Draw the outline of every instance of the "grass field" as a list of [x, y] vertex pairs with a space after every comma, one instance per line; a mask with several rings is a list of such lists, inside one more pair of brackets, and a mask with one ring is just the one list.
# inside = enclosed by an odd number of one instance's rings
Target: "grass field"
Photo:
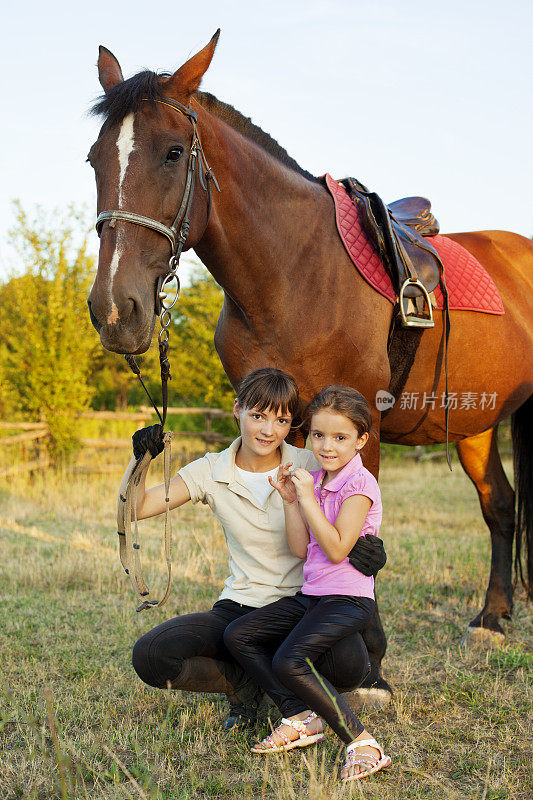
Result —
[[[533, 625], [522, 591], [518, 591], [513, 622], [506, 624], [506, 646], [498, 650], [463, 650], [460, 644], [466, 625], [482, 605], [488, 575], [489, 540], [474, 490], [456, 463], [452, 474], [443, 463], [384, 462], [381, 475], [384, 510], [383, 536], [390, 557], [379, 583], [380, 604], [389, 644], [383, 672], [395, 689], [395, 700], [386, 710], [361, 712], [363, 722], [385, 746], [394, 764], [373, 779], [343, 787], [337, 781], [342, 750], [334, 734], [316, 748], [261, 760], [248, 753], [249, 745], [268, 730], [266, 711], [257, 730], [239, 738], [217, 732], [226, 707], [218, 696], [158, 692], [141, 685], [130, 665], [131, 645], [141, 633], [171, 615], [210, 608], [226, 576], [227, 558], [221, 531], [204, 507], [186, 507], [174, 513], [174, 589], [164, 609], [137, 615], [131, 587], [118, 562], [114, 512], [118, 475], [95, 480], [69, 474], [0, 486], [1, 587], [0, 620], [1, 685], [0, 716], [0, 799], [92, 798], [162, 800], [208, 798], [315, 800], [361, 797], [389, 800], [396, 798], [476, 798], [480, 800], [525, 800], [533, 796], [531, 744], [533, 730], [531, 681]], [[161, 520], [142, 523], [146, 571], [150, 585], [164, 585]]]

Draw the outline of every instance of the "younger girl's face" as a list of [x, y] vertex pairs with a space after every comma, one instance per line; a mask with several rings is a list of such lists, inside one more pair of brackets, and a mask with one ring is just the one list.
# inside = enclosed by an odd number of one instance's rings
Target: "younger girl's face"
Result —
[[313, 454], [321, 466], [330, 474], [339, 472], [356, 454], [366, 443], [368, 439], [368, 432], [359, 437], [357, 428], [350, 419], [341, 414], [329, 409], [322, 409], [312, 416], [310, 428], [310, 437]]
[[234, 409], [234, 415], [238, 419], [242, 440], [243, 447], [248, 449], [255, 455], [261, 456], [265, 455], [270, 456], [275, 452], [290, 431], [292, 417], [290, 413], [283, 413], [281, 409], [273, 410], [272, 408], [262, 411], [257, 408], [241, 408], [235, 400]]

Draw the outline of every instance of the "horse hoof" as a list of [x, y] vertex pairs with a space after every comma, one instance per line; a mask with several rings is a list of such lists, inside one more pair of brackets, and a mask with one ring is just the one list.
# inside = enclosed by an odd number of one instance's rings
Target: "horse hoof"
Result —
[[502, 632], [494, 631], [480, 627], [473, 627], [469, 626], [464, 635], [461, 642], [461, 647], [494, 648], [500, 648], [505, 642], [505, 636]]
[[355, 713], [359, 713], [364, 709], [368, 710], [373, 709], [384, 709], [390, 704], [392, 697], [392, 693], [389, 689], [373, 687], [367, 688], [359, 688], [343, 694], [343, 698]]

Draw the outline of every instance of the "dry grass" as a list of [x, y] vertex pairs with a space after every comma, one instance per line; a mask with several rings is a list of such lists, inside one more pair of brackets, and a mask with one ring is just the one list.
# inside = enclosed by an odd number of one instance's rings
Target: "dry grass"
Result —
[[[340, 748], [335, 736], [328, 736], [323, 746], [261, 761], [248, 753], [249, 744], [267, 729], [266, 716], [257, 731], [237, 738], [217, 732], [225, 704], [216, 696], [158, 692], [142, 686], [130, 666], [131, 645], [142, 632], [172, 614], [207, 609], [216, 598], [226, 574], [227, 558], [222, 533], [205, 508], [186, 507], [175, 514], [175, 580], [172, 598], [163, 610], [136, 615], [131, 588], [118, 563], [114, 522], [115, 480], [49, 475], [31, 485], [22, 481], [0, 488], [0, 535], [2, 540], [0, 644], [3, 693], [0, 720], [0, 798], [38, 800], [90, 798], [162, 800], [230, 797], [281, 800], [333, 800], [362, 796], [384, 800], [415, 798], [499, 800], [523, 800], [532, 796], [531, 751], [531, 651], [533, 628], [522, 592], [518, 592], [513, 623], [507, 623], [507, 647], [497, 651], [466, 651], [460, 648], [461, 634], [482, 603], [488, 573], [489, 543], [473, 488], [457, 466], [451, 475], [443, 464], [385, 463], [381, 479], [385, 512], [383, 531], [390, 559], [380, 582], [380, 605], [390, 644], [383, 670], [397, 691], [392, 705], [385, 711], [364, 712], [362, 719], [393, 757], [393, 767], [371, 780], [342, 787], [338, 782]], [[148, 583], [164, 585], [161, 521], [143, 523]]]

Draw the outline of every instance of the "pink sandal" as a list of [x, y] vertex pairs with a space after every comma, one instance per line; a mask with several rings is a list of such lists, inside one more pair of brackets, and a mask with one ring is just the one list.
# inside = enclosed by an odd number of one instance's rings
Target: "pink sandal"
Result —
[[[316, 712], [311, 712], [304, 720], [291, 720], [283, 718], [280, 726], [275, 729], [272, 734], [263, 739], [260, 744], [254, 746], [251, 750], [252, 753], [261, 754], [287, 751], [299, 747], [306, 747], [324, 739], [324, 733], [310, 734], [307, 732], [306, 725], [317, 717]], [[281, 729], [281, 725], [288, 725], [294, 728], [299, 734], [298, 738], [291, 741]], [[283, 744], [275, 744], [273, 737], [275, 733], [284, 740]]]
[[[347, 752], [345, 764], [341, 773], [342, 781], [347, 782], [360, 779], [368, 776], [390, 765], [391, 761], [390, 757], [385, 755], [383, 749], [373, 737], [368, 739], [358, 740], [353, 742], [347, 746]], [[370, 746], [378, 750], [380, 754], [379, 758], [369, 753], [362, 753], [358, 754], [354, 751], [363, 746]], [[353, 766], [362, 766], [366, 768], [365, 771], [354, 774], [347, 777], [342, 777], [342, 773]]]

